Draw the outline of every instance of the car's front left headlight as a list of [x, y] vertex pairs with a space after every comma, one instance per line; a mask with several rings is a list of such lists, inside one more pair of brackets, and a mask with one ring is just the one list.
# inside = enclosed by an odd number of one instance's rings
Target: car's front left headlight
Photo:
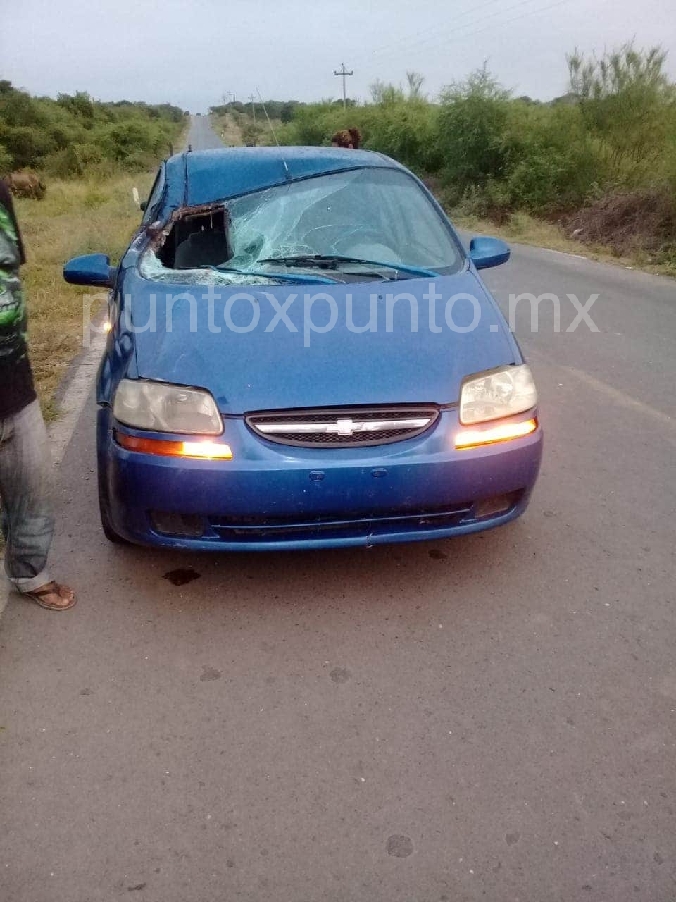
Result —
[[223, 433], [223, 423], [214, 399], [208, 391], [160, 382], [124, 379], [119, 384], [114, 398], [113, 413], [118, 422], [139, 429], [182, 434], [217, 435]]
[[528, 411], [537, 405], [537, 392], [530, 368], [526, 365], [504, 367], [487, 373], [470, 377], [462, 384], [459, 418], [462, 425], [470, 425], [492, 421]]

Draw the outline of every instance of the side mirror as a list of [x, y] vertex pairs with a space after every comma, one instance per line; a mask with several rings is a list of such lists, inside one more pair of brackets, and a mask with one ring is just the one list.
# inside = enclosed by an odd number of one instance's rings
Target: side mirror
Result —
[[73, 258], [64, 265], [63, 276], [66, 282], [76, 285], [84, 285], [100, 287], [113, 287], [116, 275], [116, 267], [111, 267], [109, 256], [102, 254], [90, 254]]
[[471, 240], [469, 254], [470, 258], [477, 269], [489, 268], [501, 265], [505, 263], [509, 260], [511, 251], [508, 245], [500, 239], [488, 237], [476, 237]]

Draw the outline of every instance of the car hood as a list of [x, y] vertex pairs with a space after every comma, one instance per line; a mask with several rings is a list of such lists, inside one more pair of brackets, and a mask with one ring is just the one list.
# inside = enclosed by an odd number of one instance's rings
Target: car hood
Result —
[[[124, 290], [133, 329], [129, 330], [135, 349], [128, 376], [203, 387], [213, 394], [222, 413], [235, 415], [257, 410], [359, 405], [422, 403], [450, 404], [458, 401], [462, 380], [468, 375], [521, 361], [519, 350], [496, 305], [473, 270], [468, 269], [453, 276], [392, 282], [325, 285], [220, 286], [161, 284], [145, 279], [134, 269], [126, 274]], [[431, 318], [430, 287], [438, 292]], [[417, 332], [411, 310], [418, 308]], [[444, 318], [450, 307], [452, 329]], [[356, 332], [370, 323], [376, 330]], [[286, 305], [286, 322], [278, 313]]]

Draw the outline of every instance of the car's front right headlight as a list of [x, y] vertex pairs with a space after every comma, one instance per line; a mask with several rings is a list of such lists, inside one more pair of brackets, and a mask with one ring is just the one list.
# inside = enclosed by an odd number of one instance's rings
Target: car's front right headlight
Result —
[[139, 429], [182, 434], [219, 435], [223, 432], [223, 423], [214, 399], [206, 390], [153, 381], [123, 379], [118, 386], [113, 402], [113, 413], [118, 422]]
[[537, 392], [530, 368], [526, 365], [504, 367], [487, 373], [470, 377], [462, 385], [459, 416], [462, 425], [471, 425], [492, 421], [528, 411], [537, 405]]

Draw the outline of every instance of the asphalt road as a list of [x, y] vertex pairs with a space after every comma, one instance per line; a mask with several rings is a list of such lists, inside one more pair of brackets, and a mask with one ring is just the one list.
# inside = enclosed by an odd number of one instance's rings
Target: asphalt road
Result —
[[205, 116], [191, 116], [191, 123], [187, 141], [195, 151], [213, 149], [222, 147], [223, 143], [212, 127], [209, 117]]
[[[512, 262], [485, 277], [506, 308], [510, 292], [599, 295], [590, 312], [599, 332], [584, 327], [565, 333], [576, 312], [567, 301], [559, 334], [543, 314], [536, 335], [521, 307], [516, 330], [533, 366], [540, 391], [547, 447], [541, 479], [526, 517], [499, 531], [445, 542], [324, 553], [198, 556], [111, 547], [99, 531], [95, 495], [93, 403], [84, 411], [61, 468], [54, 568], [76, 586], [81, 603], [70, 613], [55, 616], [13, 596], [0, 624], [0, 899], [4, 902], [108, 902], [118, 898], [168, 902], [462, 902], [670, 901], [676, 898], [674, 576], [676, 477], [676, 283], [543, 250], [515, 248]], [[178, 586], [167, 575], [191, 567], [199, 577]]]

